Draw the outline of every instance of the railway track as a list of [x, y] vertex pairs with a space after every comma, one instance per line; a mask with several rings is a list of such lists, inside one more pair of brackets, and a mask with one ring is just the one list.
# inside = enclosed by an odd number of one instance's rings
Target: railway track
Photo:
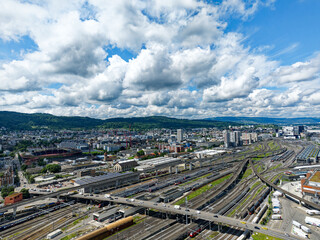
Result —
[[[47, 235], [49, 233], [53, 231], [51, 224], [50, 226], [46, 225], [36, 231], [33, 230], [29, 233], [28, 231], [27, 235], [22, 236], [24, 237], [19, 236], [18, 238], [14, 238], [14, 239], [29, 240], [35, 240], [40, 239]], [[64, 215], [59, 218], [55, 220], [54, 221], [55, 226], [59, 227], [59, 226], [63, 225], [66, 221], [70, 219], [72, 217], [68, 217]]]
[[9, 237], [11, 239], [20, 239], [21, 235], [23, 235], [29, 232], [36, 231], [43, 226], [47, 224], [51, 224], [53, 220], [57, 219], [61, 216], [66, 216], [66, 215], [71, 213], [72, 212], [72, 208], [76, 208], [82, 204], [75, 204], [77, 205], [67, 207], [50, 213], [50, 217], [45, 217], [49, 215], [47, 215], [41, 216], [25, 222], [14, 226], [1, 232], [1, 235], [4, 239]]

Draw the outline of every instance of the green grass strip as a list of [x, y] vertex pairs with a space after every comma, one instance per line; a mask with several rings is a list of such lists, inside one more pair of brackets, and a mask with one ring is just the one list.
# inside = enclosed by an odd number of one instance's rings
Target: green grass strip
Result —
[[268, 240], [266, 239], [271, 240], [283, 240], [280, 238], [274, 237], [260, 233], [253, 233], [252, 236], [253, 240]]
[[180, 184], [180, 186], [184, 186], [196, 181], [197, 181], [206, 177], [210, 176], [212, 173], [207, 174], [205, 175], [192, 180], [182, 184]]
[[[230, 174], [226, 176], [216, 180], [200, 188], [195, 191], [194, 191], [187, 195], [187, 199], [188, 201], [198, 196], [211, 189], [215, 186], [225, 181], [230, 178], [231, 178], [232, 174]], [[175, 203], [176, 205], [180, 205], [184, 203], [185, 203], [185, 197]]]

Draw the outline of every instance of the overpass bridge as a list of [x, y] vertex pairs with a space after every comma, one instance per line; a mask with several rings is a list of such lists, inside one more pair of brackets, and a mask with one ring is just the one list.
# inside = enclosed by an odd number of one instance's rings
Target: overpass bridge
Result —
[[300, 197], [287, 191], [280, 187], [274, 184], [270, 181], [265, 178], [259, 173], [257, 171], [253, 164], [252, 160], [250, 158], [250, 163], [254, 172], [257, 177], [259, 177], [261, 181], [265, 183], [272, 188], [282, 192], [283, 194], [294, 198], [300, 201], [300, 202], [304, 202], [307, 205], [317, 210], [320, 210], [320, 205], [314, 203]]
[[109, 198], [92, 196], [94, 197], [87, 196], [87, 197], [80, 195], [74, 195], [71, 197], [77, 197], [90, 200], [94, 200], [111, 202], [121, 204], [130, 205], [136, 207], [141, 207], [149, 209], [154, 209], [160, 212], [171, 214], [176, 214], [180, 215], [187, 216], [193, 219], [199, 219], [207, 221], [210, 223], [222, 224], [249, 230], [255, 232], [261, 233], [275, 237], [288, 240], [294, 240], [301, 239], [296, 237], [282, 231], [270, 228], [254, 223], [217, 214], [188, 208], [180, 207], [175, 207], [178, 205], [173, 205], [161, 203], [156, 203], [151, 201], [147, 201], [141, 200], [110, 196]]

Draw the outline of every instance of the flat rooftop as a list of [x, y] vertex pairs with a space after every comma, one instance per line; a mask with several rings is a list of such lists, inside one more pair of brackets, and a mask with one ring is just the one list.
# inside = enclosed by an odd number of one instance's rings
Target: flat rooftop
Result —
[[98, 177], [82, 178], [80, 179], [75, 181], [76, 183], [80, 185], [89, 184], [97, 182], [104, 181], [108, 180], [115, 179], [118, 177], [127, 175], [128, 177], [133, 174], [131, 173], [133, 172], [126, 172], [124, 173], [108, 173], [104, 175], [96, 176]]
[[320, 184], [320, 173], [318, 170], [311, 178], [309, 181], [315, 182], [319, 182]]

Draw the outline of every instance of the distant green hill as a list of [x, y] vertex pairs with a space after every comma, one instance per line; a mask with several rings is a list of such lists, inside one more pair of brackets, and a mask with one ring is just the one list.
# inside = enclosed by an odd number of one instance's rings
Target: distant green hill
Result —
[[149, 117], [145, 117], [125, 118], [114, 118], [105, 120], [103, 127], [108, 128], [128, 128], [131, 124], [131, 128], [143, 129], [162, 128], [170, 128], [174, 129], [179, 128], [194, 128], [211, 127], [224, 128], [230, 125], [240, 125], [235, 123], [227, 122], [216, 121], [206, 120], [193, 120], [181, 119], [171, 118], [159, 116], [153, 116]]
[[15, 129], [19, 130], [26, 129], [26, 130], [42, 128], [64, 129], [88, 128], [92, 128], [102, 124], [103, 120], [89, 118], [87, 117], [63, 117], [40, 113], [32, 114], [19, 113], [15, 112], [0, 111], [0, 127], [5, 127], [11, 129]]
[[266, 124], [287, 125], [294, 125], [303, 124], [301, 125], [308, 124], [319, 124], [320, 122], [320, 118], [310, 118], [312, 117], [304, 118], [277, 118], [257, 117], [216, 117], [214, 118], [210, 118], [206, 120], [222, 121], [229, 122], [233, 122], [245, 124]]
[[102, 128], [106, 129], [111, 128], [129, 128], [130, 125], [132, 129], [172, 128], [191, 128], [214, 127], [223, 128], [232, 125], [239, 125], [230, 122], [206, 120], [192, 120], [171, 118], [158, 116], [150, 117], [122, 118], [115, 118], [104, 120], [85, 117], [64, 117], [47, 114], [29, 114], [4, 111], [0, 111], [0, 127], [3, 127], [14, 130], [27, 130], [44, 128], [55, 129], [83, 129]]

